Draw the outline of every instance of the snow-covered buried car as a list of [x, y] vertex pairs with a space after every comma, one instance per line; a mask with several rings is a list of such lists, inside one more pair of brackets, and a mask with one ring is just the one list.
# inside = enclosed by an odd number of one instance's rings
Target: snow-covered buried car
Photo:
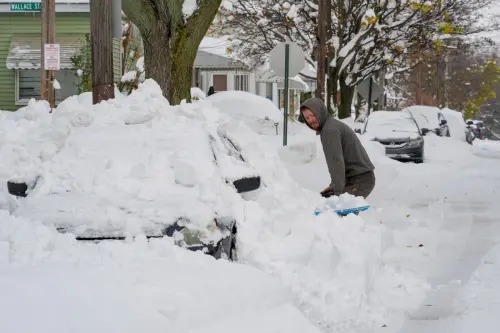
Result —
[[9, 192], [19, 198], [11, 214], [27, 217], [55, 227], [60, 232], [74, 234], [77, 239], [88, 241], [117, 240], [140, 235], [159, 238], [165, 236], [174, 237], [176, 244], [192, 250], [202, 250], [215, 257], [233, 259], [236, 239], [236, 222], [240, 217], [238, 208], [242, 200], [240, 193], [256, 190], [260, 187], [260, 177], [249, 167], [233, 139], [219, 127], [218, 119], [213, 119], [218, 110], [195, 104], [172, 106], [162, 97], [160, 88], [152, 81], [146, 81], [140, 89], [127, 96], [93, 106], [75, 98], [64, 101], [53, 114], [38, 115], [37, 124], [27, 140], [39, 143], [38, 150], [31, 148], [36, 167], [17, 171], [8, 181]]
[[412, 106], [404, 109], [403, 112], [407, 112], [410, 113], [417, 123], [421, 130], [425, 128], [439, 136], [446, 137], [450, 137], [450, 129], [446, 118], [439, 108], [435, 107], [425, 106]]

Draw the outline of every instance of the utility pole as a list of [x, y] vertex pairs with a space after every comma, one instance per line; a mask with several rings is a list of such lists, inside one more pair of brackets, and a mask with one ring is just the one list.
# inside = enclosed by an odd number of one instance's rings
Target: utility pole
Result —
[[112, 24], [112, 0], [92, 0], [90, 3], [91, 25], [92, 59], [92, 86], [93, 104], [97, 104], [104, 100], [114, 98], [113, 62]]
[[318, 3], [318, 32], [317, 30], [318, 38], [317, 67], [317, 88], [315, 96], [325, 101], [325, 83], [326, 67], [327, 43], [326, 37], [327, 31], [326, 27], [327, 21], [327, 15], [328, 15], [327, 11], [328, 7], [326, 2], [330, 0], [319, 0]]
[[55, 92], [53, 84], [55, 77], [55, 71], [45, 69], [45, 44], [55, 44], [56, 36], [56, 8], [55, 0], [42, 0], [41, 5], [41, 83], [41, 100], [49, 101], [52, 109], [55, 105]]

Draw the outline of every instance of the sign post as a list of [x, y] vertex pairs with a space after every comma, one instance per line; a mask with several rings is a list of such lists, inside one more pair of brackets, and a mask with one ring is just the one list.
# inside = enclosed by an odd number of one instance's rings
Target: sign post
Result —
[[305, 58], [303, 50], [296, 43], [290, 42], [284, 42], [277, 44], [269, 54], [271, 70], [279, 77], [284, 79], [284, 112], [283, 135], [283, 146], [287, 146], [287, 135], [289, 107], [289, 76], [293, 77], [300, 73], [305, 68]]
[[374, 81], [372, 76], [369, 77], [357, 85], [358, 92], [362, 97], [362, 98], [366, 100], [368, 104], [368, 116], [371, 111], [371, 105], [373, 101], [378, 100], [385, 92], [385, 88], [380, 85]]
[[285, 67], [284, 80], [285, 78], [284, 87], [285, 92], [284, 95], [284, 101], [285, 105], [284, 110], [284, 114], [283, 137], [283, 146], [287, 146], [287, 130], [289, 101], [289, 52], [290, 48], [288, 43], [285, 46]]

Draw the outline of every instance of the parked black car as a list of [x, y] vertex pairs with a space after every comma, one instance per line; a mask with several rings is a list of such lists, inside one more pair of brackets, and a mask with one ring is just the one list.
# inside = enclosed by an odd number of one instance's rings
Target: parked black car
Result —
[[424, 141], [423, 137], [430, 131], [427, 129], [420, 129], [414, 118], [408, 112], [396, 111], [375, 111], [367, 119], [362, 130], [356, 130], [357, 133], [369, 136], [372, 140], [380, 143], [385, 146], [386, 156], [396, 160], [405, 161], [412, 161], [416, 163], [422, 163], [424, 160]]

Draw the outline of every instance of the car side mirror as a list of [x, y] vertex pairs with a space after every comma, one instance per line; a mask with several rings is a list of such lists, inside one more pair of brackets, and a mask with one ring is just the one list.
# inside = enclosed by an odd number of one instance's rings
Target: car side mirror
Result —
[[424, 128], [422, 128], [421, 131], [421, 135], [424, 136], [428, 134], [429, 130], [430, 129]]
[[356, 130], [355, 128], [355, 133], [361, 134], [361, 129], [357, 128]]
[[443, 119], [443, 121], [442, 119], [440, 125], [446, 125], [447, 124], [447, 120]]

